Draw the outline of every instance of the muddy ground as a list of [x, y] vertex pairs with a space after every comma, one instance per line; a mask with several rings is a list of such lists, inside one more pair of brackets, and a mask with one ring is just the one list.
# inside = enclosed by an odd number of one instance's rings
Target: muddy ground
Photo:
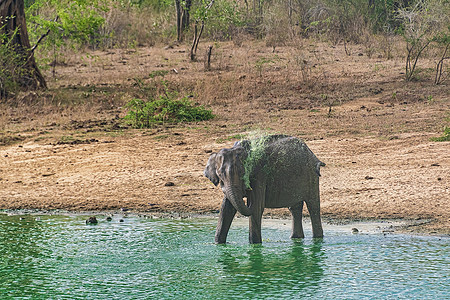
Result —
[[[130, 50], [93, 51], [88, 56], [73, 54], [57, 65], [54, 78], [50, 67], [46, 72], [50, 91], [18, 95], [17, 105], [9, 101], [2, 104], [0, 159], [0, 209], [25, 209], [83, 211], [111, 211], [124, 210], [140, 213], [176, 212], [181, 213], [218, 213], [223, 193], [203, 176], [203, 169], [211, 152], [230, 146], [243, 135], [251, 133], [285, 133], [303, 138], [318, 158], [325, 162], [320, 183], [322, 212], [326, 220], [359, 219], [398, 219], [415, 221], [401, 230], [425, 233], [450, 234], [450, 142], [434, 142], [431, 138], [442, 135], [444, 126], [450, 126], [449, 82], [435, 87], [431, 73], [414, 82], [403, 81], [403, 58], [386, 59], [381, 55], [368, 57], [363, 48], [354, 45], [349, 56], [343, 47], [310, 42], [302, 48], [288, 47], [274, 49], [255, 42], [238, 48], [231, 43], [215, 44], [211, 70], [205, 72], [203, 61], [189, 62], [184, 45], [163, 46]], [[132, 129], [120, 119], [126, 114], [125, 102], [141, 95], [145, 86], [158, 88], [154, 70], [164, 70], [164, 79], [193, 100], [213, 110], [216, 116], [213, 120], [186, 124], [166, 124], [147, 129]], [[55, 103], [55, 98], [73, 95], [75, 100], [70, 105]], [[289, 217], [287, 209], [266, 210], [267, 215]], [[423, 64], [432, 70], [433, 60], [425, 60]]]

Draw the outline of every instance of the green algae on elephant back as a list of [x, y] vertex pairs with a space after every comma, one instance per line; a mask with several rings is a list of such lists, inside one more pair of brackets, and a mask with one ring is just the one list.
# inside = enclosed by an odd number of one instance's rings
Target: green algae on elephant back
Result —
[[[247, 150], [247, 156], [243, 162], [245, 172], [243, 178], [246, 188], [250, 190], [252, 189], [250, 182], [251, 182], [250, 174], [257, 172], [265, 172], [270, 177], [274, 175], [279, 167], [284, 166], [294, 165], [294, 162], [288, 159], [288, 154], [293, 151], [298, 151], [299, 149], [304, 153], [303, 157], [308, 165], [316, 170], [317, 173], [320, 177], [320, 166], [325, 166], [325, 163], [319, 161], [314, 154], [303, 141], [297, 138], [281, 134], [273, 135], [249, 135], [249, 140], [242, 140], [234, 144], [239, 144]], [[264, 163], [271, 158], [269, 153], [268, 155], [268, 144], [280, 138], [291, 138], [294, 143], [289, 146], [291, 147], [286, 147], [270, 150], [273, 152], [281, 153], [275, 163], [270, 165]]]

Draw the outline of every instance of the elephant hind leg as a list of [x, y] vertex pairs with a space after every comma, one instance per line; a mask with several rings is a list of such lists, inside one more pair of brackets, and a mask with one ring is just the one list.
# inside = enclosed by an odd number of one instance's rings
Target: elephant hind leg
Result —
[[316, 238], [322, 238], [323, 236], [323, 232], [320, 213], [320, 199], [318, 194], [314, 197], [313, 197], [306, 201], [307, 207], [310, 215], [312, 227], [313, 237]]
[[293, 220], [292, 227], [292, 232], [291, 237], [292, 239], [297, 238], [304, 238], [304, 234], [303, 230], [302, 221], [303, 201], [297, 205], [290, 207], [289, 208], [290, 211], [292, 215]]

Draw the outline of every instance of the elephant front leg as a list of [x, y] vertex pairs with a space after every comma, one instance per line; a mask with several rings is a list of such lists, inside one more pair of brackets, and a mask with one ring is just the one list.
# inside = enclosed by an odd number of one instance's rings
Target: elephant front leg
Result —
[[264, 209], [264, 192], [258, 192], [254, 190], [251, 195], [248, 199], [250, 208], [253, 214], [249, 218], [249, 243], [254, 244], [262, 243], [261, 228], [262, 217]]
[[297, 205], [290, 207], [289, 208], [293, 218], [291, 239], [292, 238], [304, 238], [304, 233], [302, 223], [302, 221], [303, 201]]
[[258, 212], [252, 212], [252, 214], [249, 218], [249, 242], [252, 244], [257, 244], [262, 243], [261, 229], [261, 225], [262, 215], [263, 211]]
[[226, 243], [226, 239], [233, 219], [236, 213], [236, 210], [231, 203], [226, 197], [224, 197], [221, 208], [219, 218], [218, 224], [216, 230], [215, 238], [215, 242], [218, 244], [222, 244]]

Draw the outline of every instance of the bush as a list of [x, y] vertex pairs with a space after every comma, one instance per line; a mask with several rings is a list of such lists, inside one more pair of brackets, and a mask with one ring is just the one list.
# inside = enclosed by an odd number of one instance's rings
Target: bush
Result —
[[80, 0], [72, 1], [64, 0], [60, 1], [50, 0], [35, 0], [26, 10], [28, 25], [31, 39], [36, 40], [48, 30], [52, 31], [49, 39], [53, 42], [51, 46], [69, 40], [78, 45], [87, 45], [94, 46], [98, 45], [103, 38], [100, 31], [105, 22], [104, 14], [108, 12], [110, 3], [102, 0], [86, 1]]
[[11, 37], [7, 37], [6, 33], [0, 34], [0, 99], [8, 97], [8, 93], [14, 93], [18, 89], [20, 85], [19, 80], [23, 75], [25, 71], [22, 67], [25, 63], [25, 61], [20, 54], [14, 48], [11, 43], [17, 33], [17, 30]]
[[[449, 12], [450, 14], [450, 6], [448, 1], [428, 0], [430, 1], [419, 1], [410, 7], [397, 10], [397, 18], [402, 21], [402, 26], [399, 30], [406, 43], [407, 56], [406, 59], [406, 80], [410, 81], [416, 78], [418, 60], [423, 54], [426, 49], [435, 41], [441, 47], [447, 48], [449, 41], [448, 37], [450, 28], [448, 25], [450, 21]], [[442, 59], [442, 63], [445, 58], [445, 52]], [[438, 84], [441, 80], [436, 80]], [[438, 64], [438, 69], [440, 68]]]
[[360, 43], [365, 35], [365, 33], [369, 27], [367, 17], [367, 3], [364, 1], [355, 1], [347, 0], [343, 1], [329, 0], [324, 1], [318, 1], [305, 12], [302, 22], [304, 22], [305, 32], [324, 36], [335, 44], [338, 44], [340, 41]]
[[40, 47], [44, 53], [66, 46], [78, 48], [87, 46], [91, 48], [134, 47], [138, 45], [153, 45], [158, 38], [162, 39], [171, 34], [173, 20], [171, 7], [168, 0], [93, 0], [89, 1], [83, 0], [35, 0], [26, 2], [27, 21], [31, 42], [36, 41], [45, 33], [50, 30], [49, 34]]
[[149, 128], [158, 124], [187, 122], [202, 121], [214, 118], [211, 110], [207, 110], [202, 106], [195, 106], [185, 97], [179, 100], [174, 98], [173, 95], [165, 95], [151, 101], [147, 101], [140, 99], [133, 99], [127, 104], [128, 112], [124, 119], [128, 121], [134, 128]]
[[240, 8], [238, 4], [232, 1], [224, 0], [216, 0], [211, 7], [207, 6], [211, 3], [209, 0], [203, 0], [199, 1], [195, 1], [191, 10], [191, 22], [205, 23], [204, 34], [208, 37], [215, 40], [229, 40], [238, 32], [240, 27], [244, 26], [245, 15], [244, 11]]

